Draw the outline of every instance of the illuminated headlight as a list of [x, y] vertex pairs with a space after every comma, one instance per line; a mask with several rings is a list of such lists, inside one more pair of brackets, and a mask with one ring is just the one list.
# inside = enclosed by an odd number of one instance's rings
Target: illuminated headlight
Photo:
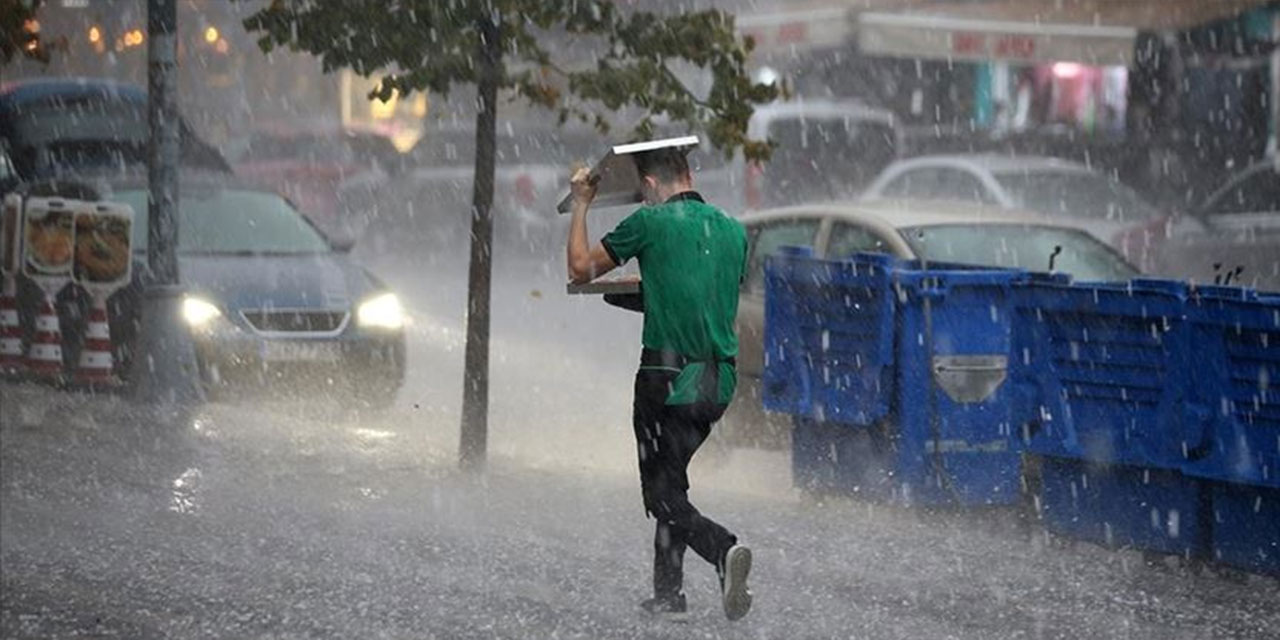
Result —
[[189, 326], [196, 328], [202, 328], [206, 326], [212, 321], [222, 315], [217, 306], [205, 300], [195, 297], [184, 297], [182, 307], [183, 317]]
[[391, 293], [386, 293], [372, 298], [362, 303], [357, 309], [357, 318], [359, 326], [367, 328], [397, 329], [402, 328], [405, 320], [403, 309], [397, 297]]

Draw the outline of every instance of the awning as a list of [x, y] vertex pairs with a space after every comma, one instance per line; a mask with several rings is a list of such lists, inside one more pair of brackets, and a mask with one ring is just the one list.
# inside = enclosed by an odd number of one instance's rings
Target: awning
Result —
[[756, 43], [755, 55], [764, 59], [793, 55], [799, 52], [850, 46], [856, 31], [855, 17], [860, 10], [895, 11], [935, 0], [796, 0], [768, 2], [751, 1], [757, 8], [755, 12], [743, 11], [736, 16], [736, 27], [739, 35], [752, 37]]
[[867, 54], [901, 57], [968, 60], [1036, 62], [1071, 61], [1094, 65], [1132, 66], [1135, 40], [1139, 31], [1176, 32], [1231, 17], [1271, 2], [1265, 0], [1003, 0], [999, 1], [938, 6], [900, 12], [864, 12], [858, 16], [858, 37], [860, 49]]
[[757, 55], [789, 54], [795, 51], [838, 46], [846, 43], [852, 35], [853, 30], [846, 8], [828, 8], [808, 11], [791, 11], [743, 16], [736, 20], [737, 31], [745, 37], [752, 37], [755, 42]]

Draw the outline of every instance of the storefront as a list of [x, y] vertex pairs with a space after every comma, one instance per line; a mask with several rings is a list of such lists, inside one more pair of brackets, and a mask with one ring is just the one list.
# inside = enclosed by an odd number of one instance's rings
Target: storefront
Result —
[[770, 5], [759, 3], [737, 14], [736, 26], [740, 35], [751, 38], [755, 44], [750, 63], [764, 79], [783, 78], [797, 95], [812, 97], [827, 95], [850, 97], [861, 82], [848, 74], [858, 63], [856, 39], [858, 14], [863, 11], [898, 11], [928, 4], [935, 0], [809, 0], [798, 2], [781, 2]]
[[[1179, 127], [1194, 132], [1212, 131], [1215, 136], [1243, 137], [1247, 130], [1265, 126], [1274, 135], [1276, 84], [1271, 80], [1276, 38], [1274, 25], [1280, 3], [1264, 0], [1168, 0], [1156, 1], [1042, 0], [1003, 0], [988, 2], [934, 4], [893, 11], [866, 11], [857, 16], [857, 43], [862, 56], [968, 68], [952, 81], [968, 85], [969, 117], [975, 127], [999, 132], [1058, 126], [1090, 134], [1121, 136], [1154, 127]], [[919, 117], [925, 125], [930, 114], [908, 109]]]

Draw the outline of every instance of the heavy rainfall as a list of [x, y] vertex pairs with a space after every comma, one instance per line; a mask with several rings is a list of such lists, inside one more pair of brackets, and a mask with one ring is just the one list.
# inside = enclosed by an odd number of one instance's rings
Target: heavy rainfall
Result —
[[1280, 5], [1275, 0], [274, 0], [0, 0], [0, 636], [476, 638], [1277, 638], [1280, 628]]

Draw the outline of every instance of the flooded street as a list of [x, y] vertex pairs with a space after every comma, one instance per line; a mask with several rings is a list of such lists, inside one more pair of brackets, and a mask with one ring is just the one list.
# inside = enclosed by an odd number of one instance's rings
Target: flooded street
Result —
[[1280, 0], [396, 0], [0, 0], [0, 638], [219, 638], [1280, 640]]
[[694, 460], [693, 499], [702, 509], [734, 527], [756, 548], [756, 606], [749, 625], [724, 621], [713, 572], [690, 555], [687, 587], [693, 619], [687, 626], [645, 618], [636, 605], [648, 592], [651, 528], [641, 507], [628, 419], [631, 358], [594, 358], [608, 342], [621, 355], [631, 352], [639, 328], [632, 318], [593, 299], [567, 303], [548, 278], [500, 277], [495, 331], [492, 454], [487, 475], [477, 478], [455, 471], [461, 337], [456, 291], [424, 285], [414, 304], [409, 379], [395, 407], [381, 415], [353, 415], [335, 400], [283, 401], [260, 405], [210, 404], [179, 429], [156, 423], [119, 399], [54, 396], [48, 389], [27, 385], [0, 386], [0, 561], [3, 590], [0, 623], [6, 637], [172, 637], [991, 638], [1263, 638], [1280, 625], [1275, 580], [1143, 565], [1140, 554], [1053, 543], [1009, 512], [923, 514], [834, 497], [821, 503], [792, 490], [787, 453], [744, 450]]

